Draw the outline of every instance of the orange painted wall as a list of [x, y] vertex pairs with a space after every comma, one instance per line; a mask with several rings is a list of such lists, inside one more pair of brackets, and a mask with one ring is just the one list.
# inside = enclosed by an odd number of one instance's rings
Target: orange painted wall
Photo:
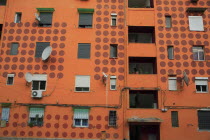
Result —
[[[100, 0], [95, 1], [63, 0], [62, 2], [54, 0], [37, 0], [33, 1], [17, 0], [8, 0], [8, 4], [6, 10], [1, 47], [0, 66], [0, 82], [0, 103], [12, 103], [9, 122], [7, 127], [0, 129], [0, 137], [14, 137], [47, 138], [92, 139], [100, 139], [102, 134], [101, 131], [106, 131], [108, 139], [123, 139], [123, 119], [122, 108], [120, 108], [121, 98], [121, 90], [124, 86], [124, 48], [124, 5], [123, 1], [108, 1], [108, 3]], [[46, 106], [45, 110], [44, 123], [44, 127], [35, 127], [31, 128], [28, 126], [28, 107], [19, 105], [20, 103], [47, 104], [62, 104], [88, 106], [105, 106], [103, 107], [91, 107], [90, 112], [89, 128], [77, 128], [73, 127], [73, 111], [72, 107], [60, 107]], [[25, 72], [30, 72], [34, 74], [47, 74], [48, 76], [46, 92], [43, 92], [44, 97], [40, 100], [34, 100], [31, 96], [31, 86], [26, 86], [26, 82], [24, 76]], [[36, 8], [54, 8], [52, 27], [38, 27], [35, 18]], [[78, 28], [79, 14], [76, 8], [92, 8], [95, 10], [93, 14], [93, 28], [89, 29], [82, 29]], [[35, 52], [36, 42], [50, 42], [53, 49], [52, 53], [48, 62], [42, 62], [40, 58], [34, 58]], [[75, 82], [75, 75], [90, 75], [91, 81], [90, 92], [74, 92]], [[77, 59], [77, 53], [78, 43], [91, 43], [91, 55], [90, 59]], [[106, 87], [102, 82], [102, 71], [109, 75], [117, 75], [117, 90], [113, 91], [109, 90], [109, 83], [106, 91]], [[110, 110], [117, 110], [118, 120], [118, 128], [108, 127], [108, 115]], [[109, 58], [109, 44], [118, 44], [118, 59], [112, 59]], [[10, 49], [10, 43], [17, 42], [20, 44], [18, 55], [14, 56], [9, 55]], [[110, 18], [111, 12], [118, 14], [118, 26], [114, 27], [110, 27]], [[15, 73], [14, 85], [10, 86], [6, 86], [6, 77], [8, 73]], [[22, 18], [21, 23], [14, 23], [15, 12], [22, 12]], [[106, 108], [106, 106], [118, 106], [118, 109], [112, 108]]]

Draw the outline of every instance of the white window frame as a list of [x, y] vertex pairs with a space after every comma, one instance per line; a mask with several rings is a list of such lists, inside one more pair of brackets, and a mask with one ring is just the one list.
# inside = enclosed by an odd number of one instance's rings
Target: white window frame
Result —
[[[208, 93], [209, 89], [208, 88], [208, 77], [195, 77], [195, 85], [196, 93], [204, 93]], [[202, 91], [202, 87], [201, 87], [201, 91], [197, 91], [197, 90], [196, 86], [206, 86], [206, 90], [208, 90], [204, 92]], [[205, 81], [206, 84], [204, 84]]]
[[20, 23], [21, 23], [21, 19], [19, 22], [17, 22], [17, 17], [19, 13], [22, 17], [22, 13], [20, 12], [16, 12], [15, 15], [14, 23]]
[[[2, 107], [1, 116], [1, 120], [8, 122], [9, 120], [10, 108], [8, 107]], [[5, 114], [6, 113], [8, 114]]]
[[189, 22], [189, 30], [192, 31], [204, 31], [203, 17], [201, 16], [188, 16]]
[[[193, 46], [192, 50], [193, 50], [193, 60], [196, 61], [204, 61], [205, 60], [205, 56], [204, 47], [202, 46]], [[199, 60], [200, 56], [199, 55], [200, 53], [198, 52], [203, 52], [203, 55], [204, 59], [203, 60]], [[194, 57], [194, 53], [196, 53], [198, 54], [198, 60], [195, 60]], [[193, 47], [201, 47], [203, 49], [196, 49]], [[194, 51], [195, 49], [197, 51], [195, 52]]]
[[[171, 91], [177, 91], [177, 77], [168, 77], [168, 90]], [[176, 85], [171, 85], [169, 84], [173, 84], [171, 83], [175, 84]], [[174, 82], [172, 82], [172, 81], [173, 81]]]
[[[84, 118], [84, 114], [79, 116], [81, 117], [80, 118], [76, 117], [75, 114], [75, 110], [79, 110], [80, 109], [75, 109], [74, 112], [73, 125], [75, 127], [89, 127], [89, 109], [86, 109], [88, 113], [88, 115], [87, 113], [85, 117]], [[76, 123], [76, 119], [79, 120], [80, 120], [80, 125], [76, 125], [75, 121]], [[84, 120], [87, 120], [87, 125], [82, 125], [82, 124]]]
[[[117, 90], [117, 80], [116, 76], [110, 76], [110, 90]], [[112, 88], [112, 85], [116, 86], [114, 87], [116, 88]], [[112, 81], [114, 83], [115, 81], [115, 84], [112, 84]]]
[[[117, 26], [117, 14], [115, 13], [111, 13], [111, 26]], [[116, 20], [116, 25], [113, 25], [113, 20]]]
[[[47, 74], [34, 74], [32, 78], [32, 83], [31, 90], [33, 91], [46, 91], [47, 85]], [[33, 83], [34, 81], [38, 81], [39, 83], [39, 89], [37, 90], [33, 90]], [[40, 89], [40, 85], [41, 81], [45, 81], [46, 82], [45, 87], [45, 89], [43, 90], [44, 89]]]
[[[14, 79], [15, 75], [13, 74], [7, 74], [7, 77], [6, 85], [14, 85]], [[10, 80], [7, 78], [11, 77], [13, 78], [13, 80], [12, 84], [8, 84], [8, 80]]]
[[[76, 75], [75, 77], [75, 92], [90, 92], [90, 75]], [[77, 88], [89, 88], [89, 90], [87, 91], [82, 91], [84, 90], [80, 91], [76, 89]], [[81, 82], [82, 80], [83, 82], [84, 83]], [[89, 81], [84, 81], [87, 80]]]

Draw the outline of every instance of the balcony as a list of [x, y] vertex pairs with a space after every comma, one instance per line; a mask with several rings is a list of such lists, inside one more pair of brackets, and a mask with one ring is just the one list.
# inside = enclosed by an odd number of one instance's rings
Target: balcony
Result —
[[128, 29], [128, 39], [129, 43], [146, 43], [150, 44], [155, 43], [155, 31], [154, 27], [140, 26], [129, 26]]
[[127, 18], [127, 22], [129, 26], [143, 26], [141, 25], [148, 26], [155, 26], [155, 22], [154, 18], [155, 20], [154, 14], [155, 16], [154, 9], [155, 8], [129, 8], [127, 14], [128, 15]]
[[132, 56], [139, 57], [139, 56], [144, 57], [156, 57], [157, 55], [156, 51], [157, 49], [154, 43], [129, 43], [128, 46], [128, 56]]

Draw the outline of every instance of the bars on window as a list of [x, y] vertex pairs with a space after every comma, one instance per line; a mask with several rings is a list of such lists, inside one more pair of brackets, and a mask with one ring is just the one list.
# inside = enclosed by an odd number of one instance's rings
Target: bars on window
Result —
[[179, 127], [178, 113], [178, 111], [171, 111], [171, 119], [172, 127]]
[[115, 111], [109, 111], [109, 126], [117, 126], [117, 112]]

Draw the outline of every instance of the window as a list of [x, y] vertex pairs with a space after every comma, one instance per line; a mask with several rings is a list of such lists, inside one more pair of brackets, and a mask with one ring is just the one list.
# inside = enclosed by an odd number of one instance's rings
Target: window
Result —
[[47, 76], [46, 74], [35, 74], [33, 75], [32, 84], [32, 90], [46, 90], [46, 86]]
[[202, 16], [188, 16], [189, 20], [189, 27], [190, 31], [204, 31], [203, 18]]
[[77, 74], [75, 81], [75, 91], [80, 91], [85, 92], [90, 91], [90, 76], [78, 75]]
[[116, 90], [116, 76], [111, 76], [110, 79], [110, 90]]
[[77, 127], [88, 127], [89, 113], [89, 109], [74, 109], [74, 126]]
[[39, 26], [44, 27], [51, 27], [52, 25], [52, 17], [53, 13], [51, 12], [40, 12], [40, 17]]
[[6, 5], [7, 1], [8, 0], [0, 0], [0, 7], [2, 5]]
[[91, 45], [88, 43], [79, 43], [78, 46], [78, 58], [87, 59], [91, 58], [90, 57], [90, 53]]
[[43, 52], [46, 47], [50, 46], [50, 42], [36, 42], [36, 46], [35, 55], [36, 58], [40, 58], [41, 57]]
[[10, 51], [10, 55], [17, 55], [18, 54], [18, 50], [19, 44], [17, 43], [12, 43], [11, 46]]
[[173, 58], [174, 60], [174, 47], [173, 46], [169, 46], [167, 47], [168, 53], [168, 59], [172, 60]]
[[117, 14], [115, 13], [111, 13], [111, 26], [117, 26]]
[[210, 128], [210, 111], [208, 110], [199, 110], [198, 113], [198, 124], [199, 130], [208, 130], [209, 132]]
[[115, 44], [110, 44], [110, 58], [117, 58], [117, 46], [119, 45]]
[[15, 18], [14, 23], [20, 23], [21, 21], [22, 13], [19, 13], [19, 12], [15, 14]]
[[171, 16], [165, 16], [165, 20], [166, 28], [171, 28], [172, 27]]
[[171, 111], [171, 119], [172, 127], [179, 127], [178, 113], [178, 111]]
[[196, 92], [199, 93], [207, 93], [208, 91], [208, 77], [195, 77]]
[[14, 74], [8, 74], [7, 77], [7, 85], [13, 85], [14, 83]]
[[4, 107], [2, 109], [1, 120], [8, 122], [9, 120], [9, 118], [10, 108]]
[[43, 126], [44, 111], [44, 108], [38, 107], [32, 107], [30, 108], [29, 117], [29, 126]]
[[170, 91], [174, 91], [177, 90], [177, 78], [175, 77], [169, 77], [168, 80], [168, 87]]
[[193, 49], [193, 58], [194, 60], [203, 61], [204, 59], [204, 47], [200, 46], [194, 46]]
[[78, 8], [79, 16], [79, 28], [92, 28], [92, 24], [94, 24], [92, 22], [94, 9], [88, 9]]
[[109, 126], [117, 126], [117, 115], [116, 111], [109, 111]]

